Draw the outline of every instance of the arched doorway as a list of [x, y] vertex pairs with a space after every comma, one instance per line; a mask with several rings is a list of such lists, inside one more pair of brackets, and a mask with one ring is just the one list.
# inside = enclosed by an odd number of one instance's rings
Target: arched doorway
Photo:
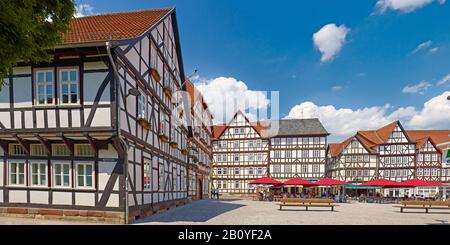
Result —
[[203, 187], [201, 178], [198, 178], [197, 181], [197, 199], [199, 200], [203, 199]]

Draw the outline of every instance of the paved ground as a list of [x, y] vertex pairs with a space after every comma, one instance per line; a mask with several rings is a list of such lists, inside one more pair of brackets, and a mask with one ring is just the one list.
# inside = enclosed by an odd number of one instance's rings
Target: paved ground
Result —
[[279, 211], [278, 206], [274, 203], [259, 202], [247, 200], [223, 200], [219, 201], [211, 200], [198, 201], [182, 207], [158, 214], [138, 222], [138, 224], [155, 225], [195, 225], [199, 224], [216, 225], [323, 225], [409, 225], [450, 224], [450, 212], [433, 214], [415, 213], [400, 213], [398, 208], [394, 208], [389, 204], [365, 204], [359, 203], [343, 204], [336, 208], [336, 212], [322, 211], [300, 211], [300, 207], [293, 211]]
[[[281, 225], [285, 224], [294, 225], [382, 225], [432, 225], [450, 224], [450, 212], [437, 213], [433, 214], [415, 213], [400, 213], [398, 209], [390, 205], [351, 203], [353, 204], [343, 204], [336, 208], [336, 212], [322, 211], [301, 211], [299, 207], [292, 211], [278, 211], [278, 207], [275, 203], [259, 202], [247, 200], [205, 200], [191, 203], [153, 216], [139, 221], [135, 224], [144, 225], [198, 225], [202, 224], [211, 225]], [[58, 221], [11, 218], [0, 217], [0, 225], [8, 224], [12, 225], [27, 224], [31, 225], [35, 224], [44, 225], [86, 224], [87, 223]]]

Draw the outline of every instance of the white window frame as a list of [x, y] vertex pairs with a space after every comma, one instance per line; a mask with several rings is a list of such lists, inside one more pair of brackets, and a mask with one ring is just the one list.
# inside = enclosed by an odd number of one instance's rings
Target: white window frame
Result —
[[[55, 103], [55, 77], [55, 73], [53, 68], [48, 68], [44, 69], [38, 69], [34, 71], [34, 75], [35, 81], [34, 79], [34, 84], [35, 94], [34, 92], [35, 98], [35, 105], [39, 106], [43, 106], [54, 105]], [[38, 79], [39, 73], [44, 73], [44, 83], [42, 84], [44, 87], [44, 99], [45, 97], [44, 103], [39, 103], [39, 87], [40, 83]], [[47, 86], [51, 86], [52, 88], [52, 103], [48, 103], [47, 98], [48, 98], [47, 91]], [[48, 81], [46, 80], [46, 76], [48, 72], [51, 72], [52, 76], [52, 81]]]
[[[137, 96], [137, 116], [138, 120], [139, 118], [143, 119], [148, 120], [147, 116], [148, 114], [148, 105], [147, 96], [140, 90], [139, 90], [141, 94], [140, 96]], [[143, 108], [139, 108], [142, 106]], [[142, 98], [143, 100], [143, 101], [141, 100]], [[143, 111], [141, 110], [143, 109]]]
[[[95, 172], [94, 163], [88, 162], [76, 162], [75, 164], [74, 162], [75, 172], [75, 188], [82, 189], [95, 189]], [[92, 186], [86, 186], [86, 182], [87, 176], [88, 175], [84, 174], [84, 180], [83, 180], [85, 185], [81, 186], [78, 180], [79, 175], [78, 171], [78, 167], [81, 165], [84, 166], [84, 170], [86, 173], [86, 167], [87, 165], [91, 165], [92, 169], [92, 176], [91, 174], [92, 180]]]
[[[57, 85], [59, 89], [59, 104], [62, 105], [79, 105], [80, 103], [80, 78], [79, 69], [76, 67], [72, 67], [70, 68], [59, 68], [58, 71], [58, 83]], [[76, 85], [77, 91], [76, 95], [77, 97], [77, 101], [75, 102], [71, 102], [71, 98], [72, 94], [70, 89], [71, 85]], [[64, 103], [63, 100], [63, 85], [68, 85], [68, 103]], [[63, 81], [62, 78], [62, 73], [64, 72], [68, 72], [68, 81]], [[72, 72], [75, 71], [77, 80], [71, 80], [70, 77], [70, 73]]]
[[[48, 166], [47, 162], [39, 161], [29, 162], [29, 180], [30, 186], [35, 187], [41, 187], [43, 188], [48, 187], [48, 178], [49, 180], [48, 171]], [[38, 168], [38, 174], [37, 172], [38, 178], [38, 184], [34, 184], [33, 181], [33, 175], [34, 177], [35, 173], [33, 173], [33, 165], [43, 165], [45, 166], [45, 172], [44, 170], [45, 178], [45, 184], [42, 184], [41, 182], [41, 178], [40, 178], [42, 174], [40, 170], [41, 170], [40, 166]]]
[[[52, 176], [53, 174], [52, 182], [52, 186], [55, 188], [60, 188], [65, 189], [72, 188], [72, 167], [70, 162], [53, 162], [52, 165]], [[67, 165], [69, 168], [69, 184], [70, 185], [66, 186], [63, 185], [64, 181], [64, 176], [63, 172], [58, 174], [56, 171], [56, 165], [63, 165], [61, 166]], [[61, 176], [59, 176], [62, 185], [56, 185], [57, 175], [57, 174]], [[63, 170], [63, 168], [60, 169]]]
[[[26, 186], [27, 182], [26, 175], [26, 161], [24, 160], [13, 160], [8, 162], [8, 185], [11, 186]], [[10, 170], [12, 170], [11, 166], [12, 164], [16, 164], [16, 171], [15, 176], [16, 174], [16, 183], [11, 183], [12, 171]], [[18, 169], [19, 171], [19, 164], [23, 164], [23, 184], [18, 184], [19, 176], [20, 175]]]

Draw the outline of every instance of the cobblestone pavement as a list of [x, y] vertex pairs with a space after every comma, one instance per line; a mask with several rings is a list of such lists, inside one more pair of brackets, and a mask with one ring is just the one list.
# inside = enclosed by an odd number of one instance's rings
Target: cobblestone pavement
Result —
[[[279, 211], [276, 203], [260, 202], [248, 200], [229, 199], [227, 200], [204, 200], [190, 203], [186, 205], [137, 221], [136, 224], [141, 225], [198, 225], [202, 224], [211, 225], [318, 225], [424, 225], [435, 225], [450, 224], [450, 212], [432, 213], [426, 214], [421, 211], [413, 213], [400, 213], [398, 208], [394, 208], [389, 204], [364, 204], [360, 203], [342, 204], [333, 212], [328, 211], [321, 208], [306, 212], [299, 208], [294, 208], [291, 210]], [[19, 225], [23, 224], [32, 225], [65, 225], [69, 224], [80, 225], [93, 223], [45, 220], [37, 220], [18, 218], [0, 217], [0, 225]]]
[[400, 213], [399, 208], [395, 208], [390, 204], [371, 204], [359, 203], [343, 204], [335, 209], [335, 213], [321, 208], [306, 212], [301, 208], [294, 208], [288, 211], [279, 211], [276, 203], [259, 202], [248, 200], [204, 200], [196, 202], [138, 221], [137, 224], [156, 225], [194, 225], [198, 224], [215, 225], [353, 225], [434, 225], [450, 224], [450, 212], [446, 211], [441, 213], [427, 214], [422, 211], [414, 213]]

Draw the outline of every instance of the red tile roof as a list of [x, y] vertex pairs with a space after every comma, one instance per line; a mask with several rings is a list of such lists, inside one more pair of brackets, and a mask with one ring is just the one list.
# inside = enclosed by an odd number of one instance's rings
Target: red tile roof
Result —
[[62, 44], [74, 44], [116, 40], [128, 39], [137, 37], [143, 34], [165, 16], [173, 10], [168, 8], [166, 9], [162, 9], [144, 10], [128, 12], [106, 14], [76, 18], [70, 23], [70, 31], [62, 35]]
[[[361, 144], [367, 148], [372, 153], [376, 152], [376, 146], [380, 144], [386, 143], [389, 137], [392, 133], [399, 121], [396, 121], [385, 126], [379, 129], [370, 131], [358, 131], [355, 137], [359, 140]], [[436, 145], [448, 142], [450, 142], [450, 130], [407, 130], [406, 133], [412, 142], [416, 143], [418, 149], [421, 147], [429, 140]], [[333, 144], [329, 144], [329, 151], [332, 157], [335, 157], [342, 153], [342, 152], [351, 140], [354, 137], [352, 137], [340, 143]]]

